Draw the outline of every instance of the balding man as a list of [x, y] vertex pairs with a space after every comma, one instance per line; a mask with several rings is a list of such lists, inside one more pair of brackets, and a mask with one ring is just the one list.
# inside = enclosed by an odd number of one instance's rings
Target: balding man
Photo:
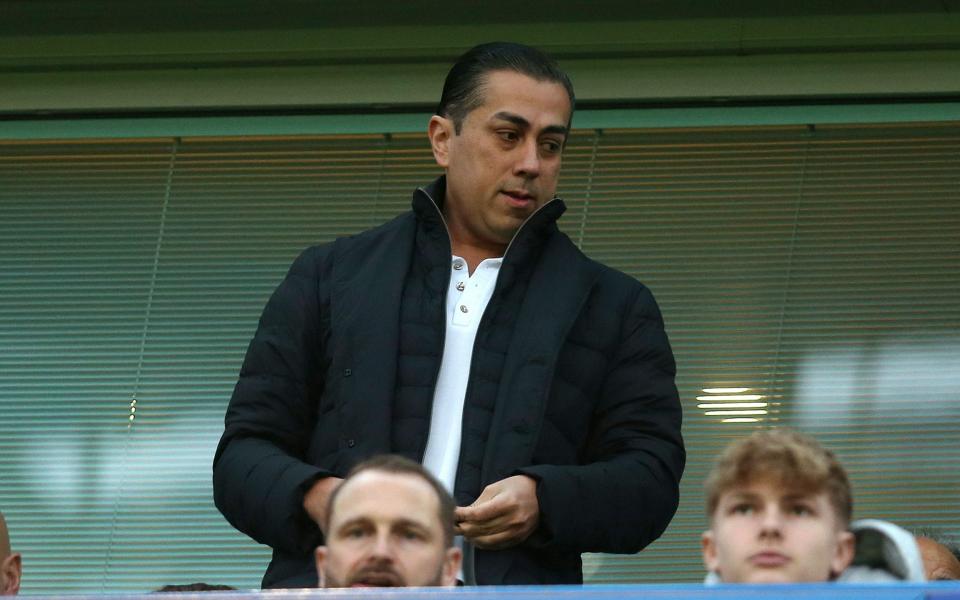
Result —
[[394, 455], [380, 455], [359, 463], [331, 495], [324, 528], [327, 532], [326, 545], [316, 548], [315, 557], [320, 587], [415, 587], [455, 585], [461, 561], [461, 550], [453, 546], [454, 500], [440, 483], [419, 463]]
[[915, 536], [921, 554], [927, 579], [931, 581], [939, 581], [960, 580], [960, 558], [958, 558], [956, 550], [943, 543], [931, 534]]
[[21, 575], [21, 554], [12, 552], [7, 527], [2, 513], [0, 513], [0, 595], [16, 595], [19, 591]]

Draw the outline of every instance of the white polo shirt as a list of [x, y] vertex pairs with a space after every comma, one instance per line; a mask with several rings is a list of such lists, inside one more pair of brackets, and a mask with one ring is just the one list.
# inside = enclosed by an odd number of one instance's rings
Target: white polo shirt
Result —
[[469, 274], [466, 260], [452, 255], [450, 284], [447, 294], [446, 312], [447, 320], [443, 355], [433, 399], [431, 421], [426, 449], [423, 460], [424, 467], [437, 477], [452, 494], [458, 465], [461, 443], [463, 406], [470, 372], [474, 342], [481, 319], [494, 290], [503, 258], [486, 259], [477, 266], [473, 274]]

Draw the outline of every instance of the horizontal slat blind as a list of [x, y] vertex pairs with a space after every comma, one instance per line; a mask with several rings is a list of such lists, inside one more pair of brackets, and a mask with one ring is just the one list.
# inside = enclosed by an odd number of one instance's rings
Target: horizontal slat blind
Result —
[[[151, 589], [163, 582], [216, 581], [246, 588], [257, 587], [269, 555], [230, 527], [213, 507], [210, 483], [212, 454], [223, 428], [223, 415], [245, 350], [265, 302], [295, 256], [306, 246], [345, 235], [381, 222], [402, 211], [412, 187], [429, 177], [429, 158], [419, 137], [393, 141], [369, 137], [274, 140], [185, 140], [178, 142], [161, 240], [139, 391], [135, 442], [131, 446], [136, 455], [120, 503], [133, 509], [118, 512], [115, 540], [110, 549], [106, 585], [115, 589]], [[164, 565], [162, 577], [144, 564]]]
[[[267, 297], [301, 248], [377, 225], [407, 208], [411, 191], [437, 174], [424, 135], [177, 139], [0, 144], [0, 506], [10, 521], [15, 547], [26, 555], [25, 593], [136, 591], [195, 580], [255, 587], [269, 553], [229, 527], [211, 504], [210, 462], [242, 356]], [[894, 126], [576, 131], [565, 153], [561, 191], [570, 206], [560, 225], [590, 256], [642, 279], [659, 298], [677, 358], [689, 456], [679, 513], [664, 537], [638, 556], [586, 555], [587, 580], [628, 582], [697, 581], [702, 577], [698, 540], [705, 523], [701, 485], [711, 461], [726, 442], [755, 428], [783, 423], [811, 432], [839, 453], [854, 478], [857, 515], [956, 530], [960, 515], [953, 467], [958, 461], [960, 363], [960, 126], [950, 123]], [[753, 414], [724, 414], [723, 405], [739, 398]], [[709, 394], [710, 388], [750, 388], [742, 393]]]
[[156, 243], [156, 231], [163, 212], [165, 184], [170, 172], [172, 143], [167, 140], [104, 144], [29, 144], [0, 146], [0, 415], [0, 505], [7, 515], [15, 548], [25, 553], [24, 591], [100, 590], [115, 524], [130, 440], [125, 411], [138, 372]]
[[[583, 250], [644, 280], [658, 296], [678, 362], [678, 386], [684, 402], [688, 465], [683, 479], [681, 509], [665, 535], [637, 557], [591, 556], [587, 561], [595, 579], [625, 582], [696, 581], [703, 575], [698, 536], [706, 526], [702, 485], [715, 457], [727, 442], [760, 426], [787, 425], [809, 432], [838, 453], [854, 480], [855, 516], [885, 518], [910, 527], [930, 525], [958, 533], [960, 488], [954, 472], [960, 456], [960, 180], [960, 128], [955, 124], [936, 125], [606, 132], [600, 144], [590, 227]], [[726, 402], [756, 406], [728, 410], [766, 414], [723, 414]], [[714, 388], [750, 388], [734, 394], [705, 393]]]

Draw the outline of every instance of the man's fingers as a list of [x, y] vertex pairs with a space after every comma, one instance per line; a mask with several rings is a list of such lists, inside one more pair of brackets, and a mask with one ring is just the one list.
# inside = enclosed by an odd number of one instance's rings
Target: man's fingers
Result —
[[511, 508], [508, 502], [499, 497], [494, 498], [465, 507], [459, 507], [455, 509], [455, 518], [458, 523], [467, 522], [477, 523], [482, 522], [489, 521], [509, 512]]
[[535, 528], [539, 519], [539, 513], [536, 496], [536, 482], [525, 476], [514, 476], [490, 485], [485, 488], [478, 499], [471, 506], [455, 508], [455, 530], [458, 535], [462, 535], [481, 548], [493, 549], [513, 546], [525, 540]]
[[470, 541], [478, 548], [496, 550], [514, 546], [521, 542], [519, 531], [513, 529], [497, 533], [470, 538]]
[[454, 515], [455, 525], [458, 526], [462, 522], [471, 520], [470, 517], [472, 516], [471, 507], [456, 507], [454, 511]]
[[514, 546], [521, 543], [529, 537], [535, 528], [535, 523], [532, 522], [514, 521], [504, 523], [496, 530], [491, 527], [489, 531], [483, 532], [479, 532], [472, 536], [465, 536], [479, 548], [490, 549], [500, 549]]
[[458, 529], [460, 534], [470, 539], [499, 533], [518, 526], [518, 524], [514, 522], [508, 517], [500, 517], [487, 521], [473, 522], [469, 521], [465, 521], [458, 523], [456, 529]]

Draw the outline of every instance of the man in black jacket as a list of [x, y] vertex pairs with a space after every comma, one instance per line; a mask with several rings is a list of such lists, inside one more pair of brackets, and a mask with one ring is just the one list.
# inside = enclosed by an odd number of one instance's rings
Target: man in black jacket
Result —
[[637, 552], [664, 532], [676, 509], [685, 455], [680, 430], [681, 410], [674, 382], [675, 365], [657, 305], [649, 291], [636, 280], [585, 257], [555, 225], [565, 206], [554, 195], [574, 104], [572, 84], [555, 63], [536, 50], [514, 43], [478, 45], [459, 59], [447, 76], [439, 108], [428, 129], [435, 159], [446, 175], [413, 193], [413, 210], [375, 229], [309, 249], [298, 258], [264, 310], [226, 414], [226, 428], [214, 459], [215, 503], [234, 526], [275, 550], [263, 582], [265, 587], [309, 586], [316, 580], [311, 551], [322, 542], [328, 496], [353, 464], [378, 453], [397, 453], [422, 463], [454, 493], [456, 528], [464, 543], [464, 580], [484, 584], [581, 582], [581, 552]]

